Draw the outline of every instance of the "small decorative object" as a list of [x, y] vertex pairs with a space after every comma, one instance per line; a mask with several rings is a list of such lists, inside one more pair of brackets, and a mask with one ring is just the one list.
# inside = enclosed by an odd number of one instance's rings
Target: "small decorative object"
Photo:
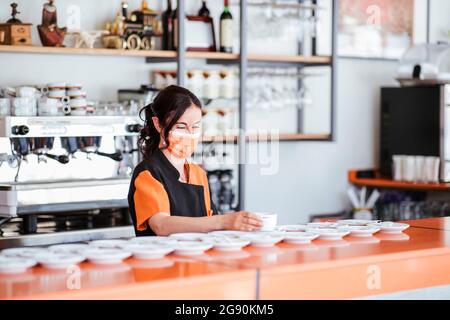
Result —
[[7, 23], [0, 24], [0, 45], [32, 45], [31, 32], [31, 24], [27, 23], [24, 23], [16, 17], [20, 12], [17, 9], [18, 6], [17, 3], [12, 3], [11, 5], [12, 11], [11, 16], [13, 17], [7, 21]]
[[128, 4], [126, 2], [122, 2], [121, 11], [117, 13], [115, 20], [111, 23], [108, 23], [106, 29], [111, 33], [108, 35], [103, 37], [103, 43], [105, 47], [118, 49], [141, 50], [151, 50], [155, 49], [155, 37], [162, 37], [162, 26], [156, 11], [149, 9], [147, 1], [142, 1], [141, 9], [132, 12], [128, 18], [127, 15]]
[[57, 25], [57, 13], [56, 6], [53, 4], [54, 0], [49, 0], [49, 2], [44, 5], [42, 16], [42, 24], [38, 26], [39, 35], [43, 46], [56, 47], [63, 47], [63, 43], [66, 33], [67, 27], [59, 28]]
[[215, 52], [216, 50], [216, 44], [215, 36], [213, 20], [211, 17], [191, 16], [186, 16], [186, 51]]
[[372, 212], [380, 196], [380, 194], [377, 189], [373, 191], [368, 200], [366, 200], [367, 188], [363, 187], [358, 197], [353, 189], [348, 189], [348, 195], [351, 202], [354, 208], [354, 219], [363, 220], [372, 220], [372, 216], [373, 216]]
[[94, 48], [95, 44], [96, 43], [98, 39], [109, 34], [109, 32], [104, 30], [96, 30], [94, 31], [88, 31], [74, 32], [69, 34], [73, 36], [74, 43], [74, 47], [77, 48], [87, 47], [88, 48]]

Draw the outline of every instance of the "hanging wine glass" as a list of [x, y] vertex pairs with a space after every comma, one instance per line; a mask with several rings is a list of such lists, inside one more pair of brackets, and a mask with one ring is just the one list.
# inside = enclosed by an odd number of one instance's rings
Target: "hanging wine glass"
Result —
[[300, 109], [304, 109], [309, 108], [313, 106], [313, 100], [311, 92], [304, 83], [300, 86], [300, 88], [298, 92], [298, 108]]

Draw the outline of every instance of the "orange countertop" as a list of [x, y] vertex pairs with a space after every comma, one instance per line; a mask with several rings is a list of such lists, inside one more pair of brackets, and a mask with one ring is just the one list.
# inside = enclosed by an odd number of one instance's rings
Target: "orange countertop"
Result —
[[[146, 262], [130, 259], [119, 265], [99, 267], [86, 262], [81, 265], [81, 290], [66, 289], [67, 272], [53, 271], [38, 267], [23, 275], [0, 275], [0, 298], [77, 299], [248, 299], [337, 299], [356, 298], [441, 285], [450, 284], [450, 231], [424, 227], [411, 227], [401, 236], [391, 236], [379, 234], [367, 240], [347, 237], [342, 241], [336, 242], [316, 241], [308, 245], [297, 245], [281, 244], [271, 248], [256, 248], [250, 247], [238, 252], [223, 253], [212, 250], [201, 256], [181, 259], [171, 255], [166, 259], [153, 262]], [[446, 226], [445, 219], [436, 219], [433, 224]], [[425, 219], [423, 225], [430, 225]], [[411, 224], [420, 224], [419, 220]]]
[[414, 227], [422, 228], [426, 228], [433, 229], [450, 231], [450, 217], [445, 217], [443, 218], [430, 218], [419, 220], [414, 220], [404, 222], [407, 223]]
[[[209, 264], [173, 256], [162, 260], [148, 261], [136, 260], [131, 258], [120, 264], [105, 266], [97, 265], [86, 262], [81, 264], [79, 271], [69, 273], [64, 270], [53, 270], [37, 267], [23, 274], [9, 275], [0, 275], [0, 299], [244, 299], [256, 299], [256, 270], [248, 270], [217, 264]], [[79, 280], [74, 277], [79, 274]]]

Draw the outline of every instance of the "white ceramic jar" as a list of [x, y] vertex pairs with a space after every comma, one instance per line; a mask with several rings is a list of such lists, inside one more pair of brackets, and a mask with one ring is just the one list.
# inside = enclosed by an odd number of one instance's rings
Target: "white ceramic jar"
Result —
[[220, 94], [220, 83], [221, 81], [219, 71], [213, 70], [204, 73], [205, 79], [203, 88], [203, 97], [207, 99], [215, 99], [219, 98]]
[[235, 96], [235, 84], [234, 82], [235, 78], [233, 72], [225, 70], [221, 72], [220, 91], [220, 97], [226, 99], [233, 99]]

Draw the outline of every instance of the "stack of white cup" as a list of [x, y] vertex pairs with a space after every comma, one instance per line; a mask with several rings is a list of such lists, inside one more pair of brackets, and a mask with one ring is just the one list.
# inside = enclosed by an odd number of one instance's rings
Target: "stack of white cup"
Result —
[[426, 183], [439, 183], [440, 159], [437, 157], [413, 156], [397, 155], [393, 155], [393, 179], [397, 181], [401, 181], [419, 183], [421, 182]]
[[15, 98], [12, 99], [11, 112], [12, 116], [36, 116], [37, 112], [37, 98], [40, 94], [36, 88], [29, 86], [24, 86], [22, 87], [18, 87], [15, 91]]

